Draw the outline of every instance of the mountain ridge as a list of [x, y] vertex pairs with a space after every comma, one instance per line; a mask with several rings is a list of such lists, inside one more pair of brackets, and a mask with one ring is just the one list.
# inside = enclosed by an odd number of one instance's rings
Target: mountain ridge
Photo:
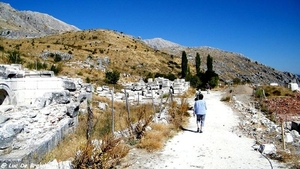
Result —
[[80, 29], [72, 25], [66, 23], [47, 14], [42, 13], [38, 12], [34, 12], [29, 10], [23, 11], [18, 11], [10, 6], [10, 4], [6, 3], [0, 2], [0, 14], [1, 12], [0, 19], [0, 36], [7, 38], [12, 38], [16, 39], [21, 38], [30, 38], [50, 35], [51, 34], [55, 34], [64, 32], [69, 31], [79, 31]]
[[[174, 43], [160, 38], [159, 40], [153, 39], [148, 39], [143, 41], [151, 47], [155, 46], [159, 50], [169, 53], [173, 55], [181, 56], [182, 51], [185, 51], [189, 60], [195, 65], [195, 58], [197, 53], [199, 53], [201, 57], [201, 61], [205, 63], [202, 68], [206, 69], [206, 56], [211, 55], [214, 59], [214, 63], [215, 71], [222, 77], [221, 79], [225, 81], [230, 81], [230, 79], [238, 78], [245, 81], [250, 81], [258, 84], [262, 81], [266, 81], [268, 83], [277, 83], [281, 85], [286, 85], [287, 83], [294, 82], [299, 84], [299, 78], [297, 75], [290, 72], [283, 72], [262, 64], [257, 61], [252, 60], [251, 58], [247, 57], [240, 53], [227, 51], [217, 48], [207, 46], [193, 47], [186, 47], [178, 45], [173, 45]], [[270, 73], [273, 77], [268, 76]], [[231, 75], [227, 74], [231, 71]], [[168, 44], [164, 46], [163, 44]]]
[[[97, 30], [81, 30], [71, 25], [67, 25], [63, 22], [56, 19], [47, 14], [41, 14], [37, 12], [30, 12], [23, 15], [8, 4], [0, 3], [0, 37], [4, 38], [2, 46], [5, 50], [19, 50], [30, 61], [30, 57], [38, 58], [46, 51], [59, 51], [72, 54], [74, 59], [84, 62], [90, 57], [95, 58], [95, 63], [98, 57], [106, 57], [112, 60], [113, 64], [106, 67], [108, 69], [118, 68], [122, 72], [134, 73], [144, 77], [148, 72], [159, 73], [174, 74], [179, 77], [182, 50], [186, 51], [190, 66], [191, 72], [195, 74], [195, 59], [196, 53], [199, 53], [201, 58], [201, 71], [206, 71], [206, 59], [207, 55], [212, 56], [214, 61], [214, 71], [220, 75], [221, 81], [230, 81], [236, 78], [258, 84], [261, 83], [265, 84], [276, 83], [283, 85], [293, 81], [300, 84], [300, 81], [298, 76], [289, 72], [282, 72], [253, 60], [235, 52], [231, 52], [207, 46], [193, 47], [186, 47], [170, 41], [161, 38], [147, 39], [143, 40], [117, 31], [99, 29]], [[17, 21], [22, 18], [22, 27], [18, 26], [18, 24], [13, 21]], [[19, 16], [6, 23], [13, 14]], [[37, 23], [42, 23], [45, 29], [40, 28]], [[79, 70], [71, 70], [75, 72], [82, 74]], [[95, 67], [99, 65], [89, 65]], [[71, 73], [64, 72], [66, 75]], [[84, 74], [86, 77], [90, 74]], [[36, 22], [31, 21], [36, 19]]]

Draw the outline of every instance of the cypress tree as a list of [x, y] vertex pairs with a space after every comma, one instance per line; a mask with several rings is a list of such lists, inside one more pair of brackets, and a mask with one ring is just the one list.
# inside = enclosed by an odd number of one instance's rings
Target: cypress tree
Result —
[[213, 59], [208, 53], [207, 60], [207, 71], [209, 72], [213, 72]]
[[196, 74], [199, 75], [200, 73], [201, 60], [200, 55], [197, 51], [195, 60], [196, 64]]
[[204, 79], [205, 84], [208, 83], [209, 83], [209, 85], [213, 88], [218, 85], [219, 78], [218, 74], [213, 71], [213, 59], [209, 54], [207, 57], [207, 71], [205, 73], [205, 81]]
[[187, 64], [188, 66], [188, 62], [187, 58], [186, 53], [184, 50], [182, 53], [182, 61], [181, 65], [182, 69], [182, 78], [185, 78], [187, 74], [188, 69]]

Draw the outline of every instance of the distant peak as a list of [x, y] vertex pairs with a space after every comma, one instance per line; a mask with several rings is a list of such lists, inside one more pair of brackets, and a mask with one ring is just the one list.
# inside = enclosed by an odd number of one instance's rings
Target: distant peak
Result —
[[142, 41], [144, 42], [149, 46], [155, 49], [159, 49], [157, 50], [165, 48], [178, 47], [183, 47], [183, 46], [173, 42], [160, 38], [155, 38], [151, 39], [146, 39]]

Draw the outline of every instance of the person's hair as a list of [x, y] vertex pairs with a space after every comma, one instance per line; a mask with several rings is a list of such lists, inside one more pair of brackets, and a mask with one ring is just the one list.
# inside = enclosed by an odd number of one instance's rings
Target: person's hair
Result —
[[200, 93], [198, 96], [200, 101], [201, 100], [202, 100], [204, 96], [202, 96], [204, 95]]

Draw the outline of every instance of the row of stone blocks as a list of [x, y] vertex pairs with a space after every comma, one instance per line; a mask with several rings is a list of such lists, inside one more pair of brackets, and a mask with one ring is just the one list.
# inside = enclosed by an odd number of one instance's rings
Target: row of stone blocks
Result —
[[58, 144], [63, 138], [69, 134], [74, 131], [75, 128], [78, 123], [78, 116], [69, 119], [68, 120], [62, 127], [56, 130], [56, 132], [51, 134], [42, 144], [37, 147], [34, 147], [30, 150], [19, 150], [12, 153], [1, 156], [0, 161], [0, 168], [3, 169], [27, 169], [34, 168], [39, 165], [39, 161], [41, 161], [45, 154], [49, 152], [58, 145]]

